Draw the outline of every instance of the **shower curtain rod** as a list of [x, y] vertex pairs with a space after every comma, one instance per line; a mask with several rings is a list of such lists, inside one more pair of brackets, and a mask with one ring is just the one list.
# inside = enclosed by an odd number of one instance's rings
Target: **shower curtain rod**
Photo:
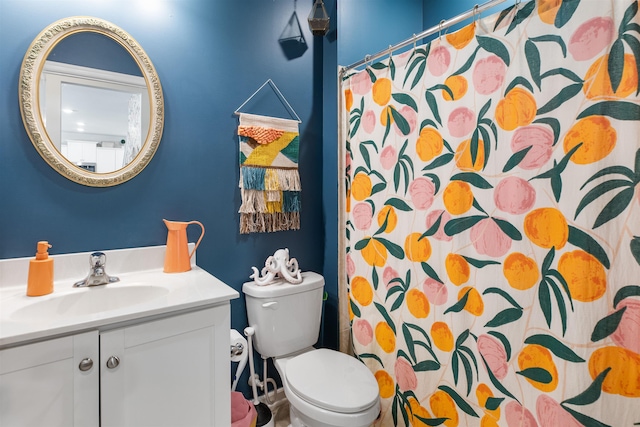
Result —
[[[363, 59], [348, 66], [341, 68], [340, 73], [343, 74], [350, 70], [380, 58], [398, 49], [402, 48], [428, 36], [434, 34], [471, 17], [473, 17], [492, 7], [507, 1], [508, 0], [491, 0], [481, 5], [476, 5], [471, 9], [448, 20], [443, 20], [436, 26], [430, 28], [416, 35], [415, 34], [410, 38], [393, 46], [390, 45], [388, 49], [379, 52], [373, 55], [368, 55]], [[516, 0], [515, 5], [517, 6], [520, 2], [520, 0]]]

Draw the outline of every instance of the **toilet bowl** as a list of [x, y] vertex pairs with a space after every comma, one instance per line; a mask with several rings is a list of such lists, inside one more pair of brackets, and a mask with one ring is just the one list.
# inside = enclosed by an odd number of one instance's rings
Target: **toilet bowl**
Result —
[[282, 379], [285, 394], [290, 404], [290, 419], [292, 427], [370, 427], [380, 413], [380, 405], [376, 380], [366, 366], [353, 357], [336, 351], [325, 349], [311, 349], [294, 357], [275, 358], [275, 365]]
[[312, 347], [318, 339], [320, 327], [324, 278], [317, 273], [305, 272], [301, 284], [292, 284], [280, 279], [267, 286], [260, 286], [250, 281], [243, 285], [246, 302], [249, 325], [255, 329], [255, 348], [264, 357], [271, 357], [281, 377], [285, 394], [290, 404], [291, 427], [370, 427], [379, 415], [380, 407], [377, 382], [369, 369], [354, 357], [330, 349], [316, 349]]

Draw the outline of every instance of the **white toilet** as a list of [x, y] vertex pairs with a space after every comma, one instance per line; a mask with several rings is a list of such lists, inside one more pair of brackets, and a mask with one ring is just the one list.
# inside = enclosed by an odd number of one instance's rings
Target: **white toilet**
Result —
[[272, 357], [283, 382], [284, 391], [290, 405], [291, 427], [370, 427], [378, 416], [380, 409], [378, 386], [374, 376], [367, 367], [355, 358], [333, 350], [312, 348], [318, 339], [321, 318], [324, 278], [317, 273], [304, 272], [302, 284], [291, 284], [283, 280], [278, 280], [267, 286], [260, 286], [252, 282], [244, 283], [242, 291], [245, 295], [249, 325], [255, 329], [255, 348], [264, 357]]

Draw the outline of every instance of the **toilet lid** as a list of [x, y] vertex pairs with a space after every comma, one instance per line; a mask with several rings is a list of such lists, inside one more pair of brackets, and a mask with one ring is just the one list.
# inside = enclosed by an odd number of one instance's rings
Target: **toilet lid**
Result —
[[303, 399], [319, 407], [336, 412], [347, 413], [355, 413], [366, 409], [372, 406], [378, 398], [378, 387], [374, 376], [365, 365], [355, 358], [340, 352], [326, 349], [318, 349], [297, 356], [287, 362], [285, 375], [291, 390]]

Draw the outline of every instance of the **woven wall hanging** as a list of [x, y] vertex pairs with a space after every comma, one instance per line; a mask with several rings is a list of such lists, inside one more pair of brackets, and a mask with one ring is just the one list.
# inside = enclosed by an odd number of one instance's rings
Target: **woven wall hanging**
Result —
[[239, 210], [240, 216], [240, 230], [242, 234], [257, 232], [270, 232], [300, 229], [301, 188], [298, 170], [299, 144], [298, 122], [294, 120], [240, 113], [238, 132], [239, 139], [240, 175], [239, 186], [241, 190], [242, 205]]

